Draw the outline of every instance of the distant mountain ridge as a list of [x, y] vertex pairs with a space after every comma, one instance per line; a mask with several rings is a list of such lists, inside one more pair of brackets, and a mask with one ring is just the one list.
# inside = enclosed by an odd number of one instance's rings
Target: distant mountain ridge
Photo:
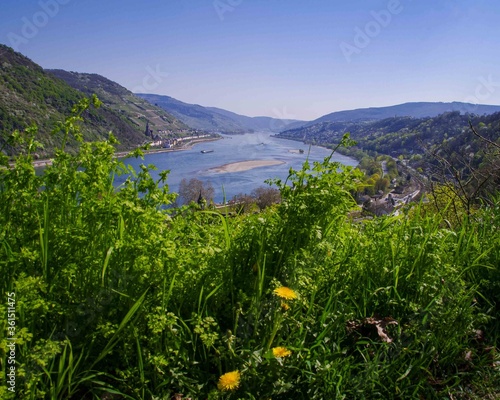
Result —
[[328, 122], [354, 122], [380, 120], [395, 117], [412, 117], [417, 118], [434, 117], [444, 113], [458, 111], [462, 113], [477, 114], [477, 115], [492, 114], [500, 111], [500, 106], [494, 105], [478, 105], [460, 102], [410, 102], [408, 103], [383, 107], [374, 107], [340, 111], [331, 113], [304, 124], [304, 126], [311, 126], [319, 123]]
[[223, 109], [212, 107], [204, 107], [200, 105], [185, 103], [169, 96], [152, 94], [146, 94], [138, 93], [136, 95], [161, 108], [167, 111], [192, 128], [210, 131], [216, 131], [224, 133], [242, 133], [258, 131], [265, 131], [278, 132], [284, 129], [302, 126], [305, 122], [296, 120], [280, 119], [269, 117], [250, 117], [237, 114]]
[[237, 114], [223, 109], [185, 103], [169, 96], [150, 94], [135, 94], [138, 96], [164, 109], [185, 123], [192, 128], [227, 133], [239, 133], [265, 130], [279, 132], [309, 127], [318, 124], [330, 122], [351, 122], [374, 121], [397, 117], [409, 117], [418, 118], [435, 117], [444, 113], [458, 111], [463, 114], [467, 113], [480, 115], [491, 114], [500, 111], [500, 105], [487, 105], [458, 102], [412, 102], [383, 107], [372, 107], [332, 112], [310, 122], [291, 120], [284, 120], [268, 117], [250, 117]]

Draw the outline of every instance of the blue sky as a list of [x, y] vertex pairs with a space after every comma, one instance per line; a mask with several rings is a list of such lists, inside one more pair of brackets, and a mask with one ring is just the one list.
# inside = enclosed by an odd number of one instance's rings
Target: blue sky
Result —
[[131, 90], [168, 95], [186, 102], [223, 108], [249, 116], [265, 115], [279, 118], [314, 119], [331, 112], [346, 109], [397, 104], [412, 101], [464, 101], [488, 104], [500, 104], [500, 30], [498, 22], [500, 3], [482, 0], [363, 0], [348, 2], [321, 0], [146, 0], [141, 2], [129, 0], [2, 0], [0, 19], [0, 42], [13, 47], [43, 67], [101, 74]]

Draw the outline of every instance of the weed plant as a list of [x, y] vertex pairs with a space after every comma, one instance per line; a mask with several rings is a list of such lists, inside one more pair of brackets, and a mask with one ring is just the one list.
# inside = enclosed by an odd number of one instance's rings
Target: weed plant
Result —
[[[409, 213], [354, 222], [348, 217], [355, 205], [349, 193], [360, 183], [360, 172], [327, 160], [290, 171], [288, 180], [271, 182], [281, 190], [282, 203], [258, 213], [227, 218], [216, 212], [191, 206], [175, 209], [167, 207], [176, 200], [166, 184], [168, 172], [162, 172], [158, 181], [151, 177], [152, 164], [135, 171], [114, 157], [116, 139], [95, 143], [84, 142], [78, 126], [83, 111], [100, 103], [94, 98], [76, 105], [72, 115], [55, 130], [63, 139], [51, 165], [38, 175], [33, 167], [33, 154], [37, 147], [35, 126], [10, 138], [25, 149], [12, 167], [2, 155], [0, 174], [0, 254], [1, 286], [0, 360], [1, 370], [0, 395], [1, 399], [168, 399], [172, 398], [215, 399], [452, 399], [497, 398], [500, 394], [499, 322], [500, 300], [500, 199], [450, 227], [439, 214], [431, 215], [419, 206]], [[7, 293], [15, 293], [16, 393], [12, 393], [8, 384]], [[80, 141], [79, 152], [73, 155], [63, 151], [68, 139]], [[115, 188], [114, 176], [128, 174], [125, 184]], [[142, 156], [139, 149], [130, 156]]]

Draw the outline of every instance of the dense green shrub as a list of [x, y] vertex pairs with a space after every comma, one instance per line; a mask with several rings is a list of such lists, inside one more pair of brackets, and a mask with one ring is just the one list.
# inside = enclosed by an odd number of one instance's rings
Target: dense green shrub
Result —
[[[26, 148], [11, 168], [3, 158], [0, 173], [0, 248], [1, 294], [15, 293], [16, 393], [8, 391], [6, 374], [9, 356], [7, 318], [2, 318], [0, 342], [1, 398], [89, 399], [94, 398], [169, 399], [177, 392], [196, 399], [237, 398], [253, 399], [406, 398], [476, 398], [499, 395], [500, 370], [498, 360], [500, 256], [500, 202], [451, 227], [444, 223], [441, 215], [416, 212], [352, 223], [347, 214], [355, 206], [350, 194], [362, 178], [358, 172], [326, 160], [290, 173], [286, 182], [276, 181], [283, 201], [258, 213], [227, 218], [218, 213], [187, 206], [177, 209], [166, 207], [176, 199], [166, 186], [167, 173], [161, 173], [158, 182], [151, 178], [152, 165], [133, 171], [113, 157], [115, 139], [97, 143], [84, 143], [78, 128], [79, 115], [91, 105], [88, 101], [74, 108], [74, 115], [61, 126], [63, 144], [52, 165], [39, 175], [32, 166], [36, 129], [12, 136]], [[78, 154], [64, 153], [64, 143], [72, 138], [81, 142]], [[112, 181], [117, 174], [130, 174], [125, 183], [116, 189]], [[6, 299], [0, 305], [2, 315], [8, 315]]]

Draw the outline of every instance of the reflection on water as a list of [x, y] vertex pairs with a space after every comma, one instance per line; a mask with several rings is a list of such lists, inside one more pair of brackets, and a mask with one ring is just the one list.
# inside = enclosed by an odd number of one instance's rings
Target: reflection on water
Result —
[[[215, 202], [222, 202], [224, 191], [227, 199], [231, 199], [235, 195], [241, 193], [249, 193], [257, 187], [265, 185], [264, 180], [272, 178], [285, 179], [288, 175], [290, 168], [299, 169], [308, 156], [310, 161], [321, 161], [330, 154], [330, 150], [315, 146], [310, 147], [300, 142], [274, 138], [268, 133], [243, 134], [245, 135], [226, 136], [222, 139], [217, 141], [195, 144], [192, 149], [182, 151], [153, 154], [145, 156], [144, 160], [129, 159], [125, 162], [137, 169], [140, 164], [153, 164], [159, 169], [152, 174], [156, 179], [160, 170], [171, 170], [167, 181], [171, 191], [178, 191], [180, 181], [184, 178], [189, 179], [195, 177], [203, 181], [211, 183], [215, 190]], [[233, 173], [219, 173], [209, 170], [226, 164], [250, 160], [275, 160], [284, 162], [278, 165], [267, 166]], [[357, 160], [337, 154], [331, 160], [338, 161], [346, 165], [357, 165]], [[118, 177], [115, 184], [121, 184], [126, 177]]]

